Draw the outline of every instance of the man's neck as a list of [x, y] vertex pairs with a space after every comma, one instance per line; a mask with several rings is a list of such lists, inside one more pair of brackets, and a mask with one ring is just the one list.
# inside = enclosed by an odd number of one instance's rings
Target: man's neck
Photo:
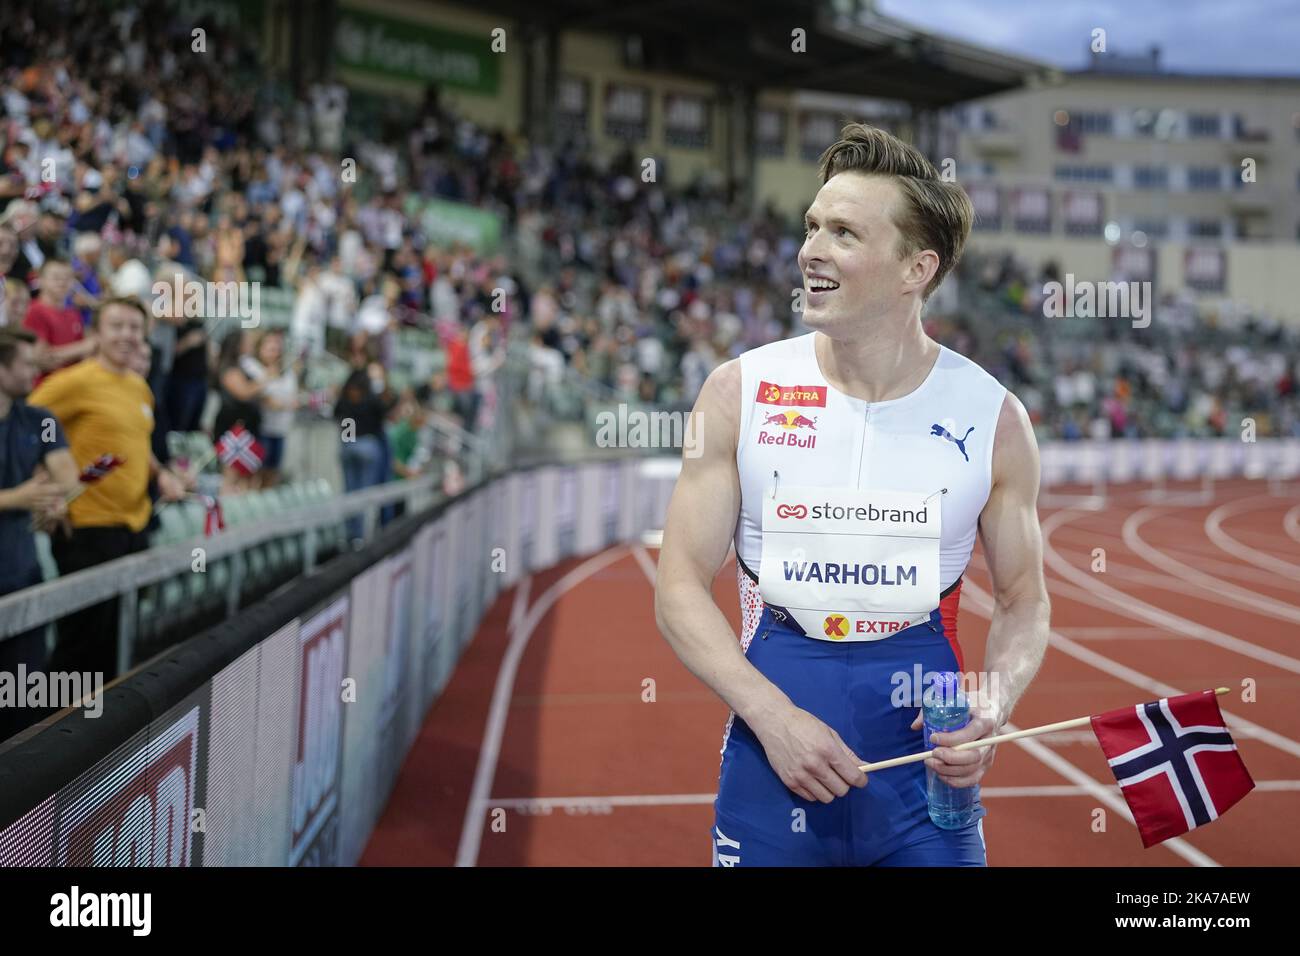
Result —
[[888, 401], [908, 395], [924, 382], [937, 359], [940, 345], [925, 334], [918, 315], [906, 320], [891, 319], [851, 340], [835, 340], [821, 332], [814, 338], [816, 359], [823, 375], [836, 390], [868, 402]]
[[116, 375], [122, 375], [129, 371], [128, 367], [123, 365], [119, 365], [113, 362], [101, 353], [97, 353], [94, 358], [104, 369]]
[[7, 418], [15, 401], [7, 394], [0, 392], [0, 419]]

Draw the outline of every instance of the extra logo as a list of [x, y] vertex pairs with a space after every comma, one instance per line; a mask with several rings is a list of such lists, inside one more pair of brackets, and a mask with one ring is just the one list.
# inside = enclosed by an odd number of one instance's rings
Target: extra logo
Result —
[[840, 640], [847, 636], [847, 632], [848, 622], [845, 616], [838, 614], [831, 614], [826, 617], [824, 623], [824, 630], [826, 635], [833, 640]]
[[789, 505], [784, 503], [777, 506], [776, 511], [776, 515], [781, 518], [803, 518], [807, 517], [808, 509], [806, 505]]
[[941, 438], [954, 444], [961, 453], [966, 461], [970, 461], [965, 446], [965, 442], [973, 431], [975, 426], [969, 427], [963, 437], [958, 439], [946, 428], [938, 423], [931, 426], [931, 435]]
[[760, 404], [806, 407], [827, 407], [827, 386], [783, 386], [760, 380], [755, 401]]

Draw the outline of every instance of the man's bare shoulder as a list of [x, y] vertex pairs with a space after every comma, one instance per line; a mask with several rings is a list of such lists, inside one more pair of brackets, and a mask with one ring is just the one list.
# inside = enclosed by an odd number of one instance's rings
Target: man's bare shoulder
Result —
[[706, 444], [704, 451], [710, 457], [719, 456], [724, 452], [734, 455], [740, 425], [741, 365], [739, 358], [733, 358], [723, 363], [714, 369], [705, 380], [697, 399], [693, 413], [698, 419], [696, 427], [712, 435], [717, 435], [720, 440]]
[[1020, 399], [1007, 389], [1000, 411], [995, 433], [993, 455], [993, 479], [995, 484], [1015, 477], [1021, 477], [1031, 471], [1037, 485], [1039, 455], [1037, 441], [1029, 414]]

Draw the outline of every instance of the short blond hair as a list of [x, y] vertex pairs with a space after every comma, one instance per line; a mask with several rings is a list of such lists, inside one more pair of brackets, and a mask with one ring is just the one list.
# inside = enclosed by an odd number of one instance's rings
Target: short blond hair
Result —
[[926, 301], [960, 259], [971, 230], [974, 217], [973, 207], [964, 190], [955, 183], [942, 180], [936, 168], [919, 150], [884, 130], [859, 123], [843, 126], [839, 141], [826, 149], [819, 160], [819, 172], [823, 184], [838, 173], [851, 172], [891, 178], [897, 183], [904, 202], [893, 223], [903, 237], [899, 257], [930, 249], [939, 256], [939, 267], [923, 293], [922, 301]]

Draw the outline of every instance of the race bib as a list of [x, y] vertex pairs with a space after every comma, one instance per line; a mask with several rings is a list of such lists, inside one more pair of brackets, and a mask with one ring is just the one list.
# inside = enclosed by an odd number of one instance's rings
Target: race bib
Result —
[[876, 641], [922, 621], [940, 604], [939, 561], [942, 503], [921, 493], [800, 486], [788, 486], [764, 495], [762, 545], [759, 588], [763, 601], [787, 610], [809, 636], [827, 640]]

